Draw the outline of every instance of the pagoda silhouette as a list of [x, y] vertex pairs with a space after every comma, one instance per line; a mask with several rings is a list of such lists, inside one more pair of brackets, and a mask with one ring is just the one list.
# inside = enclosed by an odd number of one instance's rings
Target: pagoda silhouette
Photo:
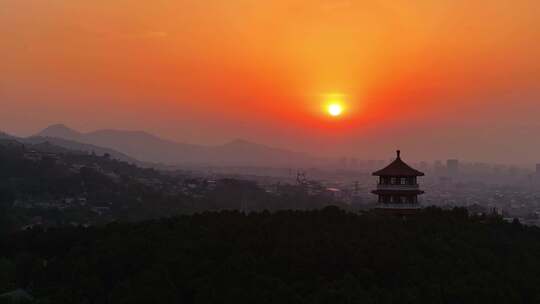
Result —
[[371, 174], [380, 177], [376, 188], [372, 193], [378, 195], [378, 204], [376, 208], [378, 211], [382, 211], [399, 215], [404, 215], [416, 213], [421, 207], [418, 200], [418, 196], [424, 193], [419, 186], [417, 178], [426, 174], [411, 167], [402, 160], [400, 150], [398, 150], [396, 159], [386, 167]]

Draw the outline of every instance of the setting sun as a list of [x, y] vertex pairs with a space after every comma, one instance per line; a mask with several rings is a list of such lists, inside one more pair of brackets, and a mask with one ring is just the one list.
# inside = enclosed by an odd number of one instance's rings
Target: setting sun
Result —
[[342, 105], [341, 105], [337, 103], [333, 103], [328, 106], [328, 113], [332, 116], [336, 117], [341, 115], [343, 113], [343, 109]]
[[342, 115], [344, 113], [345, 109], [344, 103], [345, 95], [338, 93], [334, 93], [332, 94], [327, 94], [324, 98], [325, 110], [327, 114], [333, 117], [338, 117]]

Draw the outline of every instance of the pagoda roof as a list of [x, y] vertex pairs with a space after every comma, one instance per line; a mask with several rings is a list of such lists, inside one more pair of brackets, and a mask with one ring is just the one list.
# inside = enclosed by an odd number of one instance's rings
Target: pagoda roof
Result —
[[372, 176], [386, 176], [407, 177], [420, 176], [424, 176], [425, 174], [413, 168], [408, 165], [401, 159], [400, 155], [400, 151], [398, 149], [397, 154], [397, 158], [390, 164], [384, 168], [373, 173]]

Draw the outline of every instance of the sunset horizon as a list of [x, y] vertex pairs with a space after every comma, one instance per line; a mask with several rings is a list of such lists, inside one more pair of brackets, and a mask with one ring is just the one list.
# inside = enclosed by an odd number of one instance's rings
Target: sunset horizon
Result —
[[[52, 124], [63, 123], [81, 131], [104, 129], [142, 130], [176, 141], [210, 145], [240, 138], [278, 147], [330, 156], [356, 156], [362, 158], [376, 158], [398, 146], [409, 151], [419, 159], [431, 160], [447, 157], [503, 163], [535, 163], [540, 161], [540, 143], [530, 140], [540, 129], [535, 113], [540, 110], [540, 78], [538, 2], [525, 0], [480, 2], [460, 1], [372, 1], [361, 4], [353, 1], [273, 1], [269, 4], [246, 1], [156, 1], [151, 4], [133, 0], [102, 2], [56, 0], [51, 2], [6, 0], [0, 4], [0, 55], [3, 59], [0, 93], [3, 107], [0, 130], [21, 136], [29, 136]], [[339, 96], [340, 116], [328, 115], [327, 107], [333, 96]]]
[[475, 304], [540, 303], [540, 0], [5, 0], [0, 0], [0, 303], [73, 304], [199, 303], [324, 304], [376, 303], [381, 304]]

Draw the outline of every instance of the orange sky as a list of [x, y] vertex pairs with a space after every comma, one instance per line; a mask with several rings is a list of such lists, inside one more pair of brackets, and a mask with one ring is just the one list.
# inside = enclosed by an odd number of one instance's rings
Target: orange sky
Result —
[[[100, 128], [143, 129], [174, 140], [206, 144], [220, 143], [239, 137], [262, 143], [321, 154], [356, 156], [363, 158], [387, 158], [397, 146], [410, 151], [416, 160], [454, 157], [500, 161], [540, 161], [540, 144], [530, 140], [540, 129], [540, 2], [529, 0], [500, 1], [440, 0], [349, 1], [345, 0], [182, 0], [92, 0], [0, 0], [0, 129], [20, 135], [28, 135], [49, 124], [61, 122], [85, 132]], [[342, 120], [330, 119], [321, 113], [324, 95], [337, 93], [345, 95], [347, 110]]]

